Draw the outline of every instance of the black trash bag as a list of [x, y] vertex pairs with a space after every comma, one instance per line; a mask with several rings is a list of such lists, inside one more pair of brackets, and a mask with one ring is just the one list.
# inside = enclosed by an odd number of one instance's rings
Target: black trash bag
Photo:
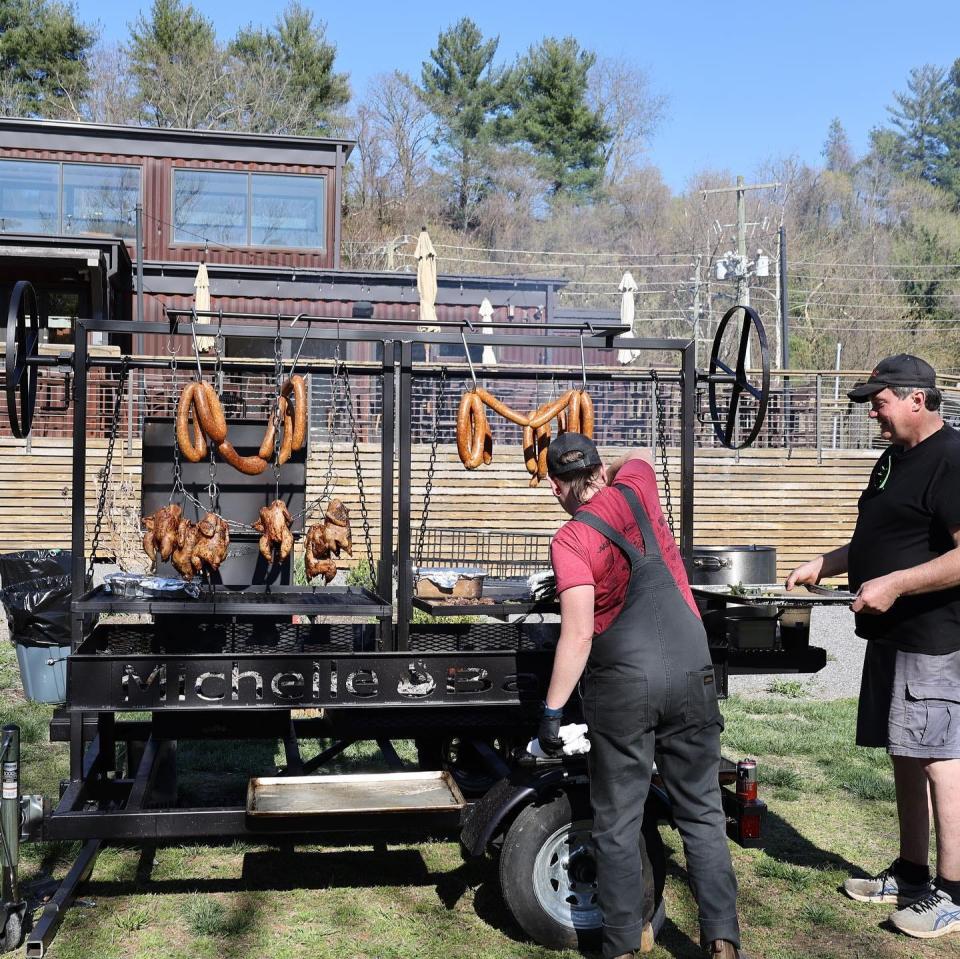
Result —
[[0, 592], [11, 632], [11, 639], [16, 643], [35, 646], [68, 646], [71, 641], [70, 607], [72, 595], [71, 576], [58, 575], [35, 578], [27, 581], [4, 587]]
[[0, 589], [26, 582], [33, 579], [48, 577], [67, 576], [71, 574], [72, 550], [50, 549], [39, 549], [14, 552], [0, 555]]

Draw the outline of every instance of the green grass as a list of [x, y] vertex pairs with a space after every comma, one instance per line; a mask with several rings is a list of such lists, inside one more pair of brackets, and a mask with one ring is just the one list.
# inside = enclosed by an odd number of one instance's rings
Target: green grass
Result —
[[[261, 956], [288, 959], [575, 959], [577, 952], [556, 953], [531, 944], [514, 923], [500, 896], [495, 862], [463, 862], [456, 842], [383, 842], [348, 846], [240, 840], [211, 845], [171, 844], [147, 852], [129, 847], [104, 849], [77, 905], [68, 910], [49, 959], [247, 959]], [[854, 701], [827, 703], [781, 694], [764, 698], [732, 699], [725, 703], [724, 753], [732, 760], [750, 755], [757, 760], [760, 795], [768, 804], [763, 851], [730, 846], [738, 879], [741, 922], [747, 954], [765, 959], [943, 959], [958, 955], [956, 936], [918, 944], [883, 927], [884, 911], [847, 900], [838, 890], [847, 874], [880, 869], [895, 856], [896, 825], [889, 761], [883, 752], [853, 747]], [[181, 801], [215, 802], [226, 793], [242, 796], [250, 772], [264, 775], [283, 763], [283, 746], [273, 741], [179, 743]], [[51, 709], [23, 702], [10, 647], [0, 648], [0, 719], [20, 724], [24, 732], [23, 790], [55, 797], [68, 766], [67, 746], [46, 741]], [[667, 897], [669, 921], [652, 959], [700, 959], [695, 904], [687, 884], [681, 843], [675, 830], [662, 830], [668, 853]], [[79, 843], [34, 843], [21, 846], [21, 877], [28, 893], [50, 895], [52, 879], [62, 878], [79, 850]], [[362, 742], [342, 755], [337, 770], [387, 769], [375, 744]], [[415, 763], [413, 744], [397, 743], [403, 761]], [[304, 743], [308, 758], [326, 743]]]

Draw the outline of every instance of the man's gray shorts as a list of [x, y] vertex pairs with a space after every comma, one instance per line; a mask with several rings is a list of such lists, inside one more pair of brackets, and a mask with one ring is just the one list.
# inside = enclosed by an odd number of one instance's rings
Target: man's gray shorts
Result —
[[941, 655], [933, 655], [899, 651], [893, 647], [871, 641], [867, 643], [858, 710], [856, 740], [857, 745], [869, 747], [885, 747], [891, 755], [931, 759], [960, 758], [960, 651]]

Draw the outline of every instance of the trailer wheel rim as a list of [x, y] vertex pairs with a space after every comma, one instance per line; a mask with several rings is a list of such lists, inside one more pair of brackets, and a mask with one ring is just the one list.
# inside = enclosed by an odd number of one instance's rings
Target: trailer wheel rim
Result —
[[595, 867], [591, 844], [591, 820], [579, 820], [562, 826], [545, 840], [535, 858], [533, 865], [533, 886], [537, 900], [544, 911], [557, 922], [576, 929], [599, 929], [602, 919], [598, 903]]

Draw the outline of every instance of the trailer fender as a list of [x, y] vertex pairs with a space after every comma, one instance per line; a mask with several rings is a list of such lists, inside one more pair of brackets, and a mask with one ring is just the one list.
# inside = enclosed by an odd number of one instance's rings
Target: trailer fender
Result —
[[542, 795], [555, 790], [559, 787], [574, 786], [586, 788], [587, 780], [585, 775], [572, 775], [563, 765], [551, 763], [531, 772], [517, 771], [496, 783], [476, 802], [469, 807], [463, 817], [460, 840], [462, 852], [466, 858], [482, 856], [492, 840], [503, 831], [521, 809]]

